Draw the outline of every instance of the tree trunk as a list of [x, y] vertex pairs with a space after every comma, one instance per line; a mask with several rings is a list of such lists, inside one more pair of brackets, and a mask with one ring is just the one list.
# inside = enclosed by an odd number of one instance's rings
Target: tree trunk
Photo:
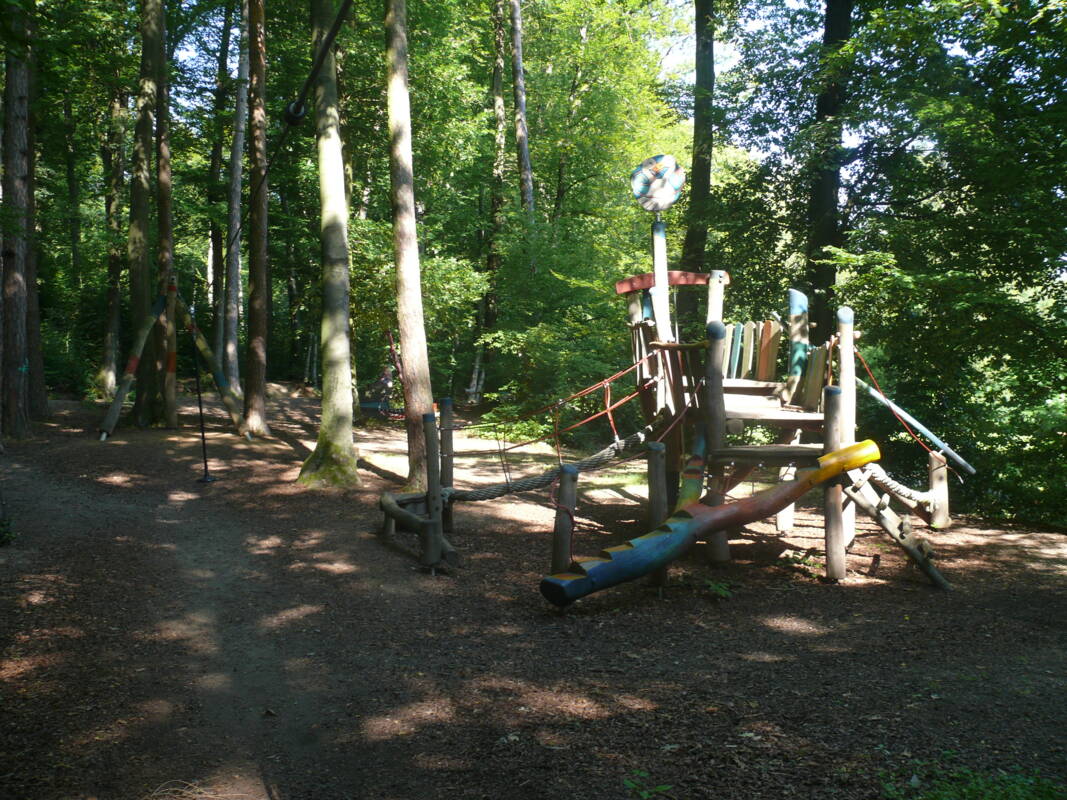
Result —
[[[299, 481], [306, 484], [323, 483], [336, 486], [358, 486], [357, 454], [353, 446], [353, 401], [349, 338], [349, 256], [347, 240], [348, 207], [345, 193], [344, 163], [340, 133], [335, 59], [332, 52], [327, 52], [315, 85], [315, 109], [321, 213], [320, 234], [323, 280], [323, 310], [321, 326], [323, 373], [322, 410], [316, 448], [302, 466]], [[337, 11], [335, 0], [312, 0], [313, 55], [318, 53]]]
[[157, 166], [158, 262], [158, 286], [167, 293], [165, 321], [157, 352], [164, 354], [161, 365], [163, 377], [164, 424], [169, 428], [178, 428], [176, 370], [177, 350], [176, 321], [176, 280], [174, 270], [172, 187], [172, 176], [169, 131], [169, 84], [166, 51], [166, 32], [165, 13], [160, 22], [156, 134]]
[[233, 136], [229, 159], [229, 180], [227, 238], [226, 248], [224, 346], [222, 356], [224, 374], [235, 394], [242, 396], [240, 380], [238, 346], [241, 284], [240, 263], [240, 240], [244, 142], [247, 118], [249, 62], [248, 33], [248, 0], [242, 0], [241, 15], [238, 75], [235, 90], [235, 109], [233, 123]]
[[422, 414], [432, 412], [432, 394], [424, 322], [414, 200], [405, 0], [388, 0], [386, 15], [387, 49], [387, 97], [390, 146], [390, 168], [397, 289], [397, 306], [401, 345], [404, 362], [404, 391], [409, 463], [408, 489], [412, 491], [424, 490], [426, 485], [426, 448], [423, 436]]
[[[149, 314], [152, 306], [154, 283], [149, 267], [149, 211], [151, 187], [151, 158], [158, 88], [159, 56], [162, 51], [162, 34], [163, 0], [144, 0], [140, 27], [142, 48], [133, 154], [131, 166], [130, 223], [127, 246], [131, 293], [131, 314], [134, 328], [138, 328]], [[137, 425], [144, 426], [154, 421], [157, 409], [153, 407], [158, 388], [156, 376], [154, 349], [150, 340], [138, 364], [133, 417]]]
[[125, 94], [114, 87], [109, 104], [109, 125], [101, 154], [106, 185], [104, 198], [108, 261], [107, 272], [107, 319], [102, 363], [97, 375], [97, 387], [108, 400], [114, 396], [117, 385], [118, 352], [121, 329], [120, 316], [120, 288], [123, 263], [123, 256], [120, 248], [121, 232], [121, 201], [124, 171], [124, 121], [126, 110]]
[[522, 27], [521, 0], [510, 0], [515, 127], [516, 142], [521, 191], [521, 203], [532, 221], [535, 206], [534, 202], [533, 175], [529, 152], [528, 131], [526, 112], [526, 94], [522, 47]]
[[221, 360], [224, 350], [225, 282], [225, 251], [222, 222], [219, 207], [225, 198], [225, 191], [221, 181], [224, 140], [224, 129], [222, 118], [226, 102], [226, 87], [229, 77], [228, 64], [233, 12], [233, 1], [229, 0], [225, 6], [222, 33], [216, 66], [216, 78], [213, 93], [212, 119], [213, 139], [209, 160], [207, 193], [209, 204], [210, 277], [213, 332], [213, 351]]
[[[496, 283], [502, 261], [500, 250], [500, 236], [503, 230], [504, 183], [506, 166], [506, 130], [507, 122], [503, 88], [506, 46], [505, 13], [505, 0], [493, 0], [492, 19], [494, 38], [494, 58], [491, 87], [494, 116], [494, 158], [489, 200], [490, 228], [486, 241], [486, 255], [487, 289], [482, 302], [479, 316], [480, 328], [479, 334], [483, 335], [494, 328], [497, 314]], [[467, 402], [475, 404], [480, 403], [488, 355], [483, 344], [477, 344], [471, 377], [467, 392]]]
[[[813, 344], [822, 344], [834, 333], [834, 317], [832, 307], [837, 272], [832, 265], [817, 263], [825, 257], [826, 246], [842, 246], [843, 237], [839, 222], [838, 196], [841, 184], [840, 172], [843, 159], [841, 111], [845, 100], [845, 87], [848, 77], [847, 67], [832, 72], [817, 97], [815, 124], [818, 134], [818, 144], [814, 155], [813, 182], [808, 207], [809, 236], [806, 251], [806, 279], [811, 307], [809, 317], [813, 331], [811, 337]], [[824, 23], [824, 60], [833, 55], [851, 36], [854, 0], [826, 0]]]
[[[714, 89], [714, 57], [715, 13], [714, 0], [696, 0], [695, 35], [696, 40], [694, 102], [693, 155], [689, 178], [690, 189], [685, 231], [680, 262], [682, 269], [697, 272], [707, 272], [706, 254], [708, 225], [711, 214], [711, 166], [713, 151], [713, 133], [712, 120]], [[704, 318], [699, 311], [699, 293], [688, 291], [677, 294], [677, 319], [683, 341], [702, 336]]]
[[70, 279], [80, 297], [83, 283], [80, 242], [81, 233], [80, 216], [80, 189], [76, 166], [77, 145], [75, 140], [76, 126], [71, 97], [69, 90], [63, 94], [63, 111], [66, 143], [65, 160], [65, 171], [67, 195], [68, 235], [71, 254], [71, 268]]
[[250, 72], [249, 95], [249, 129], [251, 141], [249, 255], [248, 341], [246, 351], [245, 416], [250, 432], [256, 435], [268, 435], [270, 431], [266, 419], [266, 372], [267, 358], [269, 273], [267, 244], [268, 206], [265, 89], [266, 69], [265, 42], [265, 16], [263, 0], [248, 0], [249, 16], [249, 54]]
[[10, 7], [11, 38], [8, 42], [5, 63], [3, 152], [3, 211], [8, 224], [3, 241], [3, 330], [2, 421], [4, 434], [14, 438], [29, 437], [29, 354], [27, 340], [27, 281], [29, 273], [34, 225], [32, 217], [32, 144], [30, 108], [31, 63], [29, 14], [20, 5]]
[[696, 23], [695, 27], [696, 45], [694, 101], [693, 159], [689, 177], [690, 187], [687, 226], [681, 259], [683, 270], [706, 272], [705, 256], [711, 195], [711, 165], [713, 149], [713, 135], [712, 120], [714, 85], [714, 37], [715, 33], [714, 0], [696, 0]]

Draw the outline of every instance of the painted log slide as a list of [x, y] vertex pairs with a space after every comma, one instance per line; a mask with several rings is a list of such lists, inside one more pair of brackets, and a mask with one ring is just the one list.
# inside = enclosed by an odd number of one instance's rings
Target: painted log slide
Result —
[[105, 441], [114, 431], [119, 419], [125, 398], [134, 381], [139, 362], [149, 335], [165, 309], [166, 299], [165, 295], [159, 295], [155, 301], [148, 316], [144, 320], [136, 332], [128, 361], [124, 370], [123, 376], [107, 413], [99, 429], [101, 441]]
[[566, 572], [545, 576], [540, 583], [541, 594], [555, 606], [564, 607], [585, 596], [644, 575], [680, 557], [701, 537], [714, 531], [728, 529], [770, 516], [794, 502], [813, 487], [842, 473], [879, 459], [877, 444], [867, 440], [822, 456], [818, 459], [819, 467], [800, 479], [780, 484], [737, 502], [711, 507], [698, 502], [703, 486], [704, 461], [703, 442], [697, 441], [697, 454], [690, 458], [683, 473], [683, 483], [676, 512], [666, 522], [650, 533], [602, 551], [598, 557], [574, 560]]

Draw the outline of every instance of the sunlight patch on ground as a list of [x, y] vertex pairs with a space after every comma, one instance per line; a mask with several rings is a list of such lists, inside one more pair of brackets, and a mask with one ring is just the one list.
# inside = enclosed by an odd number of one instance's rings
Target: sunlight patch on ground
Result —
[[167, 720], [173, 712], [175, 708], [174, 704], [168, 700], [160, 698], [156, 698], [138, 703], [135, 707], [142, 716], [146, 722], [156, 724], [161, 723]]
[[261, 629], [270, 630], [276, 630], [284, 626], [303, 619], [315, 614], [321, 613], [326, 609], [324, 604], [303, 604], [261, 618], [258, 624]]
[[131, 485], [134, 479], [131, 475], [124, 473], [115, 473], [107, 475], [97, 478], [97, 482], [113, 486], [125, 487]]
[[288, 566], [290, 570], [297, 571], [311, 569], [333, 575], [342, 575], [360, 572], [360, 568], [341, 557], [337, 557], [333, 554], [318, 554], [315, 558], [324, 560], [308, 561], [297, 561]]
[[274, 535], [260, 539], [253, 537], [249, 537], [245, 539], [245, 543], [248, 547], [250, 552], [255, 555], [274, 555], [276, 550], [286, 544], [280, 536]]
[[635, 711], [653, 711], [657, 709], [658, 705], [644, 698], [631, 695], [620, 695], [615, 698], [617, 703], [627, 709]]
[[178, 643], [186, 647], [189, 651], [204, 655], [214, 655], [220, 651], [215, 634], [215, 618], [213, 613], [208, 611], [189, 612], [184, 617], [160, 622], [156, 627], [156, 632], [151, 638], [158, 641]]
[[230, 676], [223, 673], [216, 672], [202, 675], [196, 677], [193, 682], [197, 688], [208, 691], [220, 691], [229, 690], [232, 686], [232, 680]]
[[766, 616], [760, 621], [766, 626], [785, 634], [802, 636], [815, 635], [823, 635], [830, 633], [829, 629], [797, 616], [791, 615]]
[[773, 663], [791, 661], [796, 659], [792, 656], [786, 656], [760, 651], [744, 654], [740, 654], [740, 658], [744, 660], [759, 663]]
[[0, 661], [0, 681], [10, 681], [24, 677], [37, 670], [43, 668], [56, 666], [64, 660], [62, 656], [55, 654], [43, 654], [41, 655], [31, 655], [13, 658]]
[[451, 701], [444, 699], [419, 702], [409, 705], [390, 714], [370, 718], [363, 725], [364, 738], [373, 743], [413, 734], [426, 725], [452, 722], [455, 717], [455, 711]]

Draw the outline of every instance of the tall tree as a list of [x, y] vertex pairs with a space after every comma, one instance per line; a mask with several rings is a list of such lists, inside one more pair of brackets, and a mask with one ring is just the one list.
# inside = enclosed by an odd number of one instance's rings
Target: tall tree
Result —
[[10, 39], [6, 48], [5, 69], [3, 149], [3, 208], [9, 224], [3, 239], [3, 402], [2, 417], [4, 434], [16, 438], [29, 436], [29, 354], [27, 340], [27, 283], [32, 267], [30, 263], [34, 227], [32, 197], [33, 157], [30, 104], [32, 62], [31, 37], [32, 24], [31, 13], [22, 3], [10, 7]]
[[[353, 446], [353, 385], [350, 356], [348, 216], [338, 104], [336, 63], [331, 47], [324, 55], [315, 86], [315, 111], [321, 210], [320, 233], [323, 290], [321, 331], [323, 375], [321, 420], [315, 449], [302, 466], [299, 479], [303, 483], [327, 483], [333, 485], [360, 485], [357, 467], [357, 453]], [[326, 45], [325, 38], [337, 12], [335, 0], [312, 0], [312, 51], [314, 57]]]
[[[701, 272], [706, 270], [706, 249], [711, 197], [711, 167], [713, 147], [712, 115], [714, 94], [714, 70], [715, 0], [695, 0], [695, 78], [694, 91], [692, 164], [689, 177], [689, 200], [681, 263], [684, 269]], [[688, 296], [694, 293], [681, 293]]]
[[163, 423], [170, 428], [178, 427], [176, 368], [177, 353], [176, 320], [176, 277], [174, 271], [173, 190], [171, 161], [168, 59], [166, 16], [163, 12], [160, 19], [160, 34], [158, 38], [156, 139], [157, 169], [157, 213], [158, 243], [157, 248], [158, 282], [161, 291], [166, 291], [166, 313], [157, 347], [159, 368], [162, 373], [163, 405]]
[[404, 370], [403, 377], [409, 465], [408, 486], [414, 491], [426, 486], [426, 450], [423, 436], [422, 415], [432, 411], [432, 397], [425, 329], [415, 209], [410, 102], [408, 83], [406, 0], [387, 0], [385, 27], [387, 35], [387, 96], [390, 155], [391, 196], [393, 209], [393, 238], [397, 288], [397, 310]]
[[[163, 51], [162, 41], [163, 21], [163, 0], [145, 0], [140, 15], [141, 57], [133, 151], [130, 174], [130, 220], [127, 246], [131, 299], [130, 306], [134, 329], [139, 328], [151, 310], [154, 284], [149, 265], [149, 226], [150, 222], [151, 162], [157, 100], [160, 55]], [[143, 426], [155, 421], [158, 409], [153, 408], [158, 386], [155, 360], [150, 349], [139, 361], [136, 381], [137, 391], [133, 414], [136, 424]], [[152, 348], [151, 338], [147, 347]]]
[[121, 325], [121, 280], [124, 260], [121, 248], [122, 224], [121, 219], [123, 180], [125, 171], [124, 142], [126, 95], [117, 87], [112, 87], [108, 107], [108, 126], [101, 148], [101, 155], [105, 184], [104, 201], [105, 223], [107, 231], [107, 295], [106, 324], [102, 362], [97, 374], [96, 384], [101, 393], [110, 400], [116, 391]]
[[242, 185], [243, 181], [243, 158], [247, 118], [249, 71], [248, 20], [248, 0], [241, 0], [241, 12], [238, 72], [235, 90], [235, 105], [228, 173], [227, 222], [225, 253], [225, 308], [223, 360], [223, 370], [229, 384], [237, 394], [241, 395], [238, 346], [241, 284], [240, 242]]
[[808, 238], [805, 250], [806, 278], [811, 304], [810, 318], [813, 324], [812, 342], [819, 343], [826, 341], [834, 332], [834, 313], [832, 308], [836, 270], [832, 263], [827, 263], [826, 247], [842, 247], [844, 240], [840, 224], [839, 199], [841, 184], [841, 171], [845, 155], [842, 143], [843, 127], [841, 115], [844, 104], [849, 62], [833, 58], [851, 36], [854, 0], [826, 0], [825, 4], [822, 60], [823, 82], [817, 97], [814, 128], [815, 144], [812, 163], [812, 182], [808, 206]]
[[523, 57], [523, 34], [521, 0], [510, 0], [511, 30], [515, 133], [520, 182], [520, 196], [522, 206], [532, 221], [535, 207], [534, 198], [533, 175], [529, 149], [529, 140], [526, 110], [526, 95], [525, 72]]
[[225, 197], [222, 175], [224, 140], [223, 114], [226, 106], [227, 88], [230, 79], [229, 66], [230, 43], [234, 5], [233, 0], [227, 0], [224, 10], [221, 37], [216, 61], [215, 84], [212, 94], [212, 142], [208, 165], [207, 194], [211, 207], [209, 219], [209, 237], [211, 265], [211, 298], [213, 326], [213, 350], [218, 358], [222, 359], [225, 341], [224, 332], [226, 275], [224, 232], [218, 207]]
[[265, 18], [264, 0], [248, 0], [249, 14], [249, 55], [250, 71], [249, 94], [249, 123], [251, 158], [250, 179], [249, 276], [248, 327], [244, 412], [249, 431], [256, 435], [269, 435], [266, 415], [266, 377], [269, 318], [268, 296], [270, 292], [267, 242], [268, 230], [268, 203], [265, 86], [266, 77]]

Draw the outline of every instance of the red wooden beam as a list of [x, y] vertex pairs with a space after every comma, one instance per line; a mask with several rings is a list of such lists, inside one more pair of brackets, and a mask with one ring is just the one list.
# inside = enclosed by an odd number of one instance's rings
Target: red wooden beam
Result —
[[[627, 294], [635, 291], [653, 288], [655, 284], [654, 273], [645, 273], [621, 280], [615, 283], [616, 294]], [[668, 271], [668, 283], [672, 286], [692, 286], [707, 285], [709, 281], [709, 275], [705, 273], [699, 273], [683, 271]]]

